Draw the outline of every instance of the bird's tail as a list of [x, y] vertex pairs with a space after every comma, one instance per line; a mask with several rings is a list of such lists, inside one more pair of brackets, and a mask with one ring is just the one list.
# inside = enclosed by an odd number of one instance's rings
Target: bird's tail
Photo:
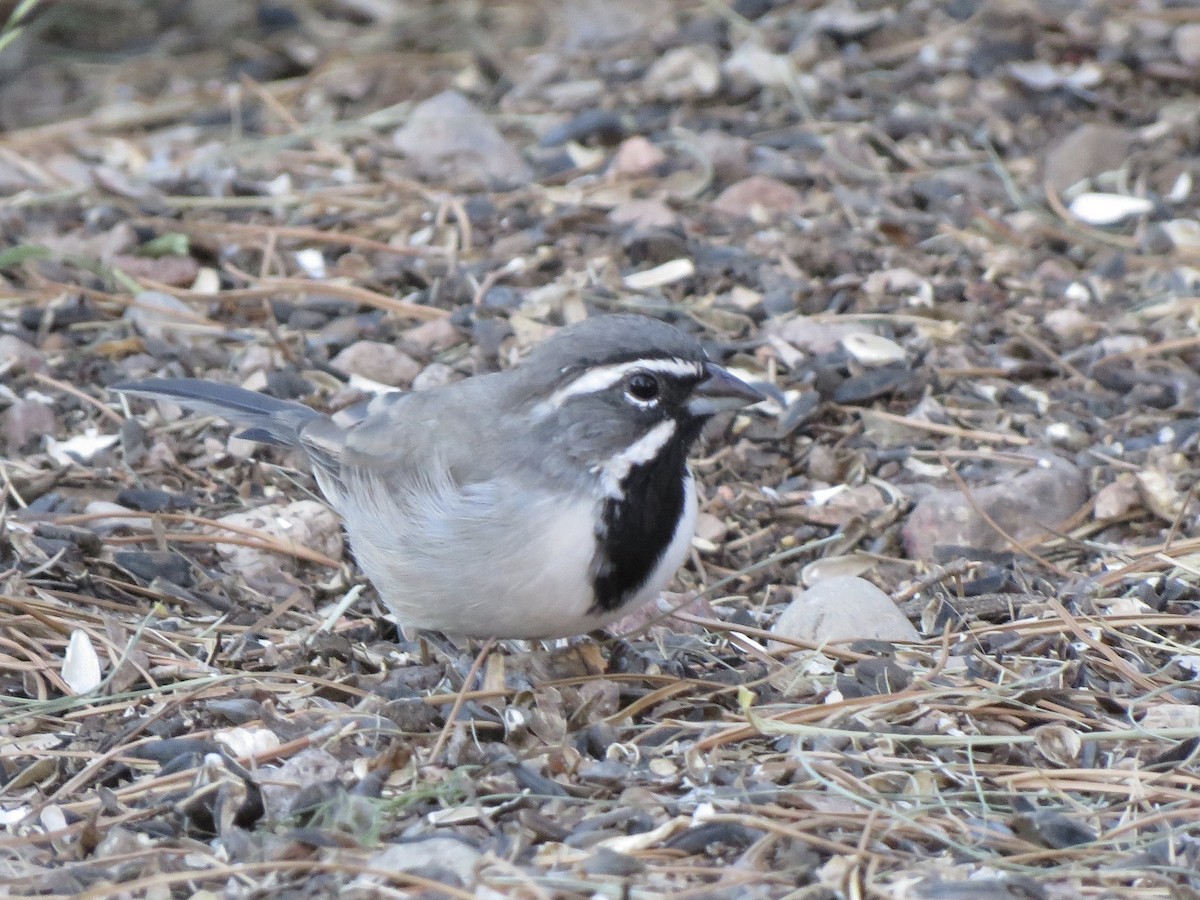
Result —
[[233, 386], [198, 379], [168, 378], [119, 383], [111, 386], [111, 390], [130, 395], [170, 401], [189, 409], [219, 416], [247, 428], [239, 436], [250, 440], [292, 447], [300, 447], [307, 443], [301, 440], [301, 429], [326, 416], [300, 403], [282, 400], [260, 393]]

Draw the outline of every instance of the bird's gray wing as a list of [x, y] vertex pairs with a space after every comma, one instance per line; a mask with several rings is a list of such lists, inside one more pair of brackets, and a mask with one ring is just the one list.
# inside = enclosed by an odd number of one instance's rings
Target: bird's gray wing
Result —
[[367, 415], [346, 429], [345, 447], [342, 460], [344, 466], [372, 473], [412, 472], [414, 476], [436, 459], [452, 476], [453, 480], [464, 485], [490, 480], [514, 447], [513, 416], [498, 413], [507, 406], [503, 392], [505, 384], [489, 374], [446, 385], [434, 391], [381, 395], [370, 402]]

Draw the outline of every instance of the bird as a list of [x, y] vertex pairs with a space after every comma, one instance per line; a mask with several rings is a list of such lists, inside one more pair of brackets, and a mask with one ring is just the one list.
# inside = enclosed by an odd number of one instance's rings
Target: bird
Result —
[[712, 361], [696, 338], [662, 320], [634, 314], [599, 314], [560, 329], [512, 367], [419, 391], [382, 393], [363, 405], [349, 425], [301, 403], [209, 380], [161, 377], [110, 385], [121, 394], [171, 402], [245, 427], [239, 437], [302, 451], [326, 500], [341, 517], [355, 559], [403, 628], [477, 639], [552, 639], [591, 633], [658, 597], [687, 556], [697, 517], [697, 491], [686, 457], [710, 417], [763, 400], [762, 392]]

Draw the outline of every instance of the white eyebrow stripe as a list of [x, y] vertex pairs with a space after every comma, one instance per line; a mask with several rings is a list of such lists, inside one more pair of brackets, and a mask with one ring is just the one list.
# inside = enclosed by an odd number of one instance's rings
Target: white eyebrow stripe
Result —
[[639, 370], [683, 377], [703, 377], [703, 366], [700, 362], [674, 358], [636, 360], [594, 368], [588, 371], [552, 394], [542, 405], [547, 409], [558, 409], [568, 398], [581, 394], [592, 393], [604, 390], [615, 384], [631, 371]]

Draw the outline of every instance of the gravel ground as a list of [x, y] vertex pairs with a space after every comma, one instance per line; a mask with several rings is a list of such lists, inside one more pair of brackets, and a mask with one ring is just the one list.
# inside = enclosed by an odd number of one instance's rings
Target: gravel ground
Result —
[[[272, 4], [39, 2], [0, 59], [0, 894], [87, 897], [589, 897], [1184, 898], [1200, 893], [1200, 600], [1196, 446], [1200, 430], [1200, 10], [1185, 0], [953, 0], [937, 3], [640, 0], [460, 3], [312, 0]], [[386, 388], [420, 389], [508, 366], [562, 324], [618, 309], [659, 316], [697, 334], [716, 358], [769, 392], [767, 403], [714, 421], [695, 453], [703, 505], [692, 555], [662, 603], [604, 637], [491, 649], [405, 634], [363, 579], [300, 460], [232, 437], [225, 423], [116, 397], [106, 385], [156, 374], [214, 377], [335, 411]]]

